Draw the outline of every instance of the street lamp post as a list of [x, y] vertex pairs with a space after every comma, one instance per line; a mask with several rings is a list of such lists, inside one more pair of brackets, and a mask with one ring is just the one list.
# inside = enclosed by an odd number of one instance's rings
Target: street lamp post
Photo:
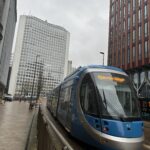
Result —
[[[37, 93], [36, 100], [40, 99], [39, 98], [43, 87], [43, 73], [44, 63], [43, 62], [45, 61], [41, 62], [40, 61], [39, 75], [38, 76], [37, 89]], [[36, 102], [37, 102], [38, 101], [36, 101]]]
[[104, 64], [104, 52], [101, 52], [99, 53], [103, 55], [103, 66]]
[[34, 74], [32, 86], [31, 97], [31, 103], [33, 99], [33, 93], [35, 81], [35, 77], [37, 68], [37, 60], [39, 56], [40, 58], [40, 55], [36, 55], [36, 59], [35, 66]]

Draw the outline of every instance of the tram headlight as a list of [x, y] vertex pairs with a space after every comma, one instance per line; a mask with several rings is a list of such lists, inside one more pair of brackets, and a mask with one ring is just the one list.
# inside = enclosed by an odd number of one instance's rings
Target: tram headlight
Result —
[[109, 128], [107, 127], [103, 127], [103, 132], [107, 133], [109, 130]]

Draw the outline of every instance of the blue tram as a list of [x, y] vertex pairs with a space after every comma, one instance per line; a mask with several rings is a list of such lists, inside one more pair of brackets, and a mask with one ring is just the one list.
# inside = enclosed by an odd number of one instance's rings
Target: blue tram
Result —
[[141, 119], [138, 100], [133, 87], [129, 80], [128, 76], [120, 69], [114, 67], [95, 65], [84, 67], [80, 67], [73, 73], [69, 76], [65, 78], [63, 82], [55, 89], [50, 93], [48, 99], [47, 106], [52, 113], [60, 122], [69, 133], [74, 137], [88, 144], [101, 149], [106, 150], [141, 150], [144, 138], [143, 133], [143, 123]]

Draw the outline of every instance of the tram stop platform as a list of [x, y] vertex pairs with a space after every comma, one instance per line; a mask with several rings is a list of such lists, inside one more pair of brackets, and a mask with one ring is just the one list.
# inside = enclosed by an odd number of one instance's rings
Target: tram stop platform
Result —
[[15, 101], [11, 102], [7, 102], [2, 104], [0, 104], [0, 150], [25, 150], [27, 146], [29, 140], [28, 140], [32, 122], [35, 115], [36, 109], [34, 109], [30, 111], [29, 108], [29, 103], [27, 102], [22, 102]]

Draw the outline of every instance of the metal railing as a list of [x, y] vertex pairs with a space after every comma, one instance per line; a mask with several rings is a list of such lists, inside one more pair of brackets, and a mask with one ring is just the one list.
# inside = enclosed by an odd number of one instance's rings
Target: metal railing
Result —
[[41, 108], [39, 109], [38, 118], [37, 128], [38, 132], [37, 136], [38, 142], [38, 150], [73, 150], [73, 149], [70, 145], [60, 133], [56, 128], [54, 125], [44, 114]]

